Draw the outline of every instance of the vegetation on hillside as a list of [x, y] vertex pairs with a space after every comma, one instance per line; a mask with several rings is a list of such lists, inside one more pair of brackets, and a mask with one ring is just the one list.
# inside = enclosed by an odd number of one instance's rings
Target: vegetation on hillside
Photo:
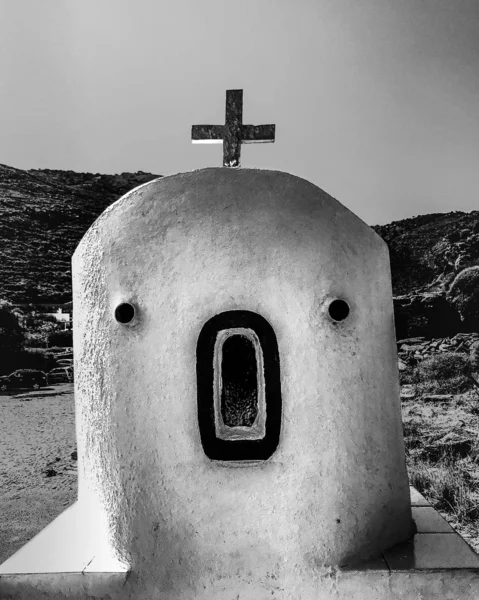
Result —
[[18, 312], [15, 311], [13, 306], [7, 300], [0, 300], [0, 356], [5, 356], [11, 353], [19, 352], [23, 349], [25, 341], [25, 332], [20, 322], [20, 318]]
[[423, 393], [446, 394], [457, 394], [465, 392], [474, 387], [471, 379], [472, 369], [470, 358], [466, 354], [450, 352], [431, 356], [418, 363], [415, 373], [415, 381], [417, 391]]
[[39, 302], [66, 302], [71, 300], [71, 257], [79, 241], [98, 216], [111, 204], [133, 188], [159, 176], [147, 173], [123, 173], [119, 175], [107, 175], [45, 169], [27, 171], [0, 164], [0, 257], [0, 278], [2, 282], [1, 297], [16, 303]]
[[462, 320], [471, 324], [472, 327], [479, 331], [479, 266], [473, 266], [464, 269], [457, 274], [448, 291], [448, 298], [460, 315]]
[[67, 347], [72, 347], [72, 333], [71, 329], [64, 330], [63, 325], [50, 315], [28, 312], [23, 312], [7, 301], [0, 301], [0, 355], [2, 359], [0, 363], [0, 375], [5, 375], [19, 369], [33, 369], [48, 371], [57, 366], [56, 362], [53, 358], [52, 347], [62, 348]]
[[456, 211], [448, 213], [437, 213], [409, 218], [379, 226], [373, 226], [374, 230], [387, 242], [390, 254], [393, 286], [393, 294], [396, 296], [426, 291], [446, 291], [458, 271], [479, 264], [479, 210], [468, 213]]

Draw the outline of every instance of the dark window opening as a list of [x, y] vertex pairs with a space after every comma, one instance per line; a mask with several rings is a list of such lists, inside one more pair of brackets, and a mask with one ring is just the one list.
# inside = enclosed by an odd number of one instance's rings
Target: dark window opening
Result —
[[282, 412], [279, 353], [275, 333], [268, 321], [259, 315], [249, 311], [227, 311], [211, 318], [204, 324], [198, 337], [196, 357], [198, 422], [202, 448], [209, 459], [221, 461], [254, 461], [267, 460], [276, 450], [280, 436]]
[[229, 427], [245, 426], [251, 428], [258, 414], [258, 382], [256, 352], [252, 341], [244, 335], [236, 334], [227, 338], [222, 346], [221, 365], [221, 414], [225, 425]]

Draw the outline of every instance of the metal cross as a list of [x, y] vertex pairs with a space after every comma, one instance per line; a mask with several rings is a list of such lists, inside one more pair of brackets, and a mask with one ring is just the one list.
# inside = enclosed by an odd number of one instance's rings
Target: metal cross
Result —
[[223, 167], [240, 167], [241, 143], [275, 142], [275, 125], [243, 125], [242, 121], [243, 105], [243, 90], [226, 90], [226, 110], [225, 125], [192, 125], [192, 143], [223, 143]]

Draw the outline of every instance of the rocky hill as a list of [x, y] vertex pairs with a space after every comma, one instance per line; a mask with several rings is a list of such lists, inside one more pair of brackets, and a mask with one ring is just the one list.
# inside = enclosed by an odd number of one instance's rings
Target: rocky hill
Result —
[[0, 275], [2, 283], [2, 297], [16, 303], [33, 302], [65, 302], [71, 299], [71, 275], [70, 260], [76, 246], [86, 231], [103, 210], [132, 188], [159, 177], [150, 173], [124, 173], [117, 175], [108, 175], [44, 169], [40, 170], [22, 170], [0, 164]]
[[[68, 302], [71, 298], [71, 281], [70, 258], [76, 246], [88, 228], [104, 209], [128, 191], [159, 176], [143, 172], [108, 175], [44, 169], [26, 170], [0, 165], [0, 273], [2, 284], [1, 296], [15, 303], [38, 302]], [[390, 250], [394, 295], [398, 297], [396, 305], [404, 308], [409, 317], [419, 308], [436, 314], [445, 290], [456, 274], [465, 267], [479, 264], [479, 210], [468, 213], [454, 211], [450, 213], [423, 215], [372, 228], [387, 241]], [[414, 333], [404, 330], [402, 337]], [[415, 331], [419, 336], [427, 332]]]
[[466, 332], [477, 331], [477, 324], [464, 323], [446, 297], [446, 292], [457, 274], [467, 267], [479, 265], [479, 210], [468, 213], [455, 211], [448, 213], [438, 213], [419, 216], [398, 221], [382, 226], [374, 226], [375, 231], [387, 242], [390, 253], [393, 287], [396, 331], [398, 339], [417, 336], [424, 336], [429, 339], [454, 335], [458, 332]]
[[459, 271], [467, 267], [479, 264], [479, 210], [468, 213], [455, 211], [448, 213], [437, 213], [409, 218], [373, 228], [388, 244], [390, 253], [394, 296], [425, 292], [444, 292]]

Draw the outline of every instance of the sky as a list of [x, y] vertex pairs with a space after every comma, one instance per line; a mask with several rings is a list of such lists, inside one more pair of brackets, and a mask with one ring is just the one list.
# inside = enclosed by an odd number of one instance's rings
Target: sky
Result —
[[241, 167], [281, 170], [305, 178], [329, 193], [369, 224], [382, 224], [419, 214], [479, 210], [479, 1], [473, 0], [169, 0], [0, 0], [0, 163], [23, 169], [44, 168], [100, 173], [117, 173], [140, 170], [165, 175], [222, 164], [222, 145], [191, 144], [192, 124], [224, 124], [226, 89], [244, 89], [244, 124], [276, 124], [276, 143], [242, 146]]

